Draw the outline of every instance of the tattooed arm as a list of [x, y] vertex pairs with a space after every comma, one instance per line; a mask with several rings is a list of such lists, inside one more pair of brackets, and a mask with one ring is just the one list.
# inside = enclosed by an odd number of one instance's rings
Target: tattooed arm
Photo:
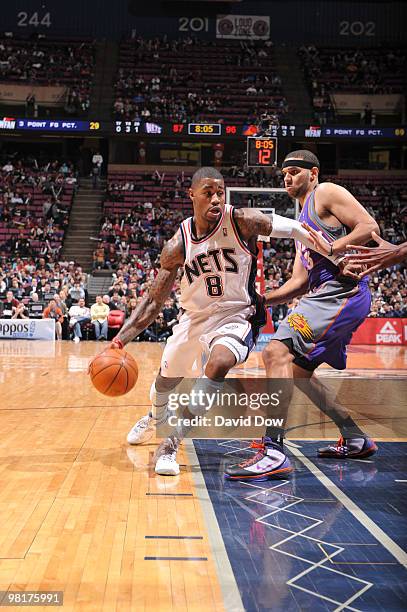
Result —
[[272, 221], [272, 217], [267, 215], [256, 209], [243, 208], [239, 208], [233, 210], [235, 220], [241, 234], [241, 235], [247, 243], [252, 238], [257, 238], [258, 235], [270, 236], [273, 228]]
[[129, 318], [125, 323], [118, 334], [112, 342], [112, 346], [121, 348], [137, 336], [154, 321], [161, 310], [165, 301], [170, 295], [179, 267], [183, 265], [184, 261], [183, 245], [180, 230], [175, 234], [164, 247], [161, 253], [160, 262], [160, 269], [157, 276], [148, 292]]
[[299, 241], [309, 248], [320, 253], [329, 259], [336, 260], [336, 257], [329, 256], [330, 249], [330, 245], [322, 235], [317, 242], [307, 229], [303, 227], [299, 221], [281, 216], [274, 213], [269, 217], [257, 209], [240, 208], [234, 210], [234, 217], [243, 238], [247, 241], [259, 235], [270, 236], [276, 238], [291, 238]]

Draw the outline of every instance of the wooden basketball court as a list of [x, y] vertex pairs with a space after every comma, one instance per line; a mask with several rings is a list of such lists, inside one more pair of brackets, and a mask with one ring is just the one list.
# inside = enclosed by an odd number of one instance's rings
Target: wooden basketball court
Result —
[[[192, 441], [187, 441], [180, 452], [181, 474], [176, 477], [156, 476], [151, 460], [156, 443], [130, 448], [126, 442], [127, 432], [138, 418], [148, 412], [150, 386], [158, 370], [162, 348], [158, 344], [132, 343], [128, 348], [138, 362], [140, 375], [135, 389], [122, 398], [107, 398], [94, 390], [86, 373], [88, 362], [102, 347], [100, 343], [4, 341], [0, 348], [1, 420], [0, 591], [64, 591], [63, 610], [106, 611], [120, 610], [201, 611], [254, 609], [243, 602], [243, 590], [235, 583], [236, 567], [227, 553]], [[365, 396], [349, 398], [348, 408], [356, 408], [367, 420], [367, 430], [378, 440], [394, 441], [406, 439], [407, 428], [402, 405], [394, 398], [393, 404], [376, 403], [367, 390]], [[351, 347], [348, 372], [382, 379], [390, 375], [406, 378], [406, 349], [389, 347]], [[306, 426], [321, 420], [319, 411], [313, 406], [303, 402], [298, 411], [304, 427], [293, 432], [293, 440], [321, 439], [321, 432], [329, 440], [337, 438], [337, 429], [328, 423], [321, 429]], [[233, 376], [264, 376], [260, 353], [254, 353], [244, 367], [232, 371]], [[390, 407], [397, 426], [382, 417]], [[258, 596], [257, 609], [266, 609]]]

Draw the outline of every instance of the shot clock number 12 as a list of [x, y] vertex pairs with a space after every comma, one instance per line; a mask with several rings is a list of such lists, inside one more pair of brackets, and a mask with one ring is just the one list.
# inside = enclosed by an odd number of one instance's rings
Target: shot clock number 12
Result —
[[250, 167], [270, 167], [277, 163], [277, 138], [273, 137], [248, 137], [247, 142], [247, 165]]

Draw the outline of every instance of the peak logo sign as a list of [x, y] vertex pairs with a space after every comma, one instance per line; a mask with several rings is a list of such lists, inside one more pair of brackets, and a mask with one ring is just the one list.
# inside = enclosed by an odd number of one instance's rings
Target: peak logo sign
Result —
[[387, 321], [376, 335], [376, 344], [403, 344], [401, 329], [399, 332], [395, 327], [396, 324], [398, 328], [397, 322]]
[[397, 319], [389, 318], [367, 318], [353, 334], [351, 344], [360, 345], [377, 345], [400, 346], [407, 345], [407, 318], [401, 318]]

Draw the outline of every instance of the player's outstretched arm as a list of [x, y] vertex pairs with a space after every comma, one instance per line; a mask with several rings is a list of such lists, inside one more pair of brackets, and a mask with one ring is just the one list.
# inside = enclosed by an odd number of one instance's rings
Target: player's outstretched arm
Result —
[[317, 242], [307, 229], [298, 221], [285, 217], [279, 215], [275, 213], [271, 216], [266, 215], [259, 210], [246, 208], [235, 209], [234, 217], [243, 238], [247, 241], [259, 235], [269, 236], [275, 238], [290, 238], [299, 241], [309, 248], [320, 253], [325, 256], [329, 256], [330, 246], [327, 240], [321, 236]]
[[374, 271], [390, 267], [407, 259], [407, 242], [397, 245], [388, 242], [383, 239], [374, 232], [372, 232], [371, 237], [378, 245], [372, 248], [351, 244], [346, 245], [348, 250], [357, 251], [357, 253], [353, 252], [346, 254], [346, 258], [350, 263], [362, 266], [368, 266], [359, 275], [360, 278], [369, 274]]
[[168, 242], [164, 247], [161, 253], [160, 260], [160, 269], [150, 289], [130, 317], [124, 324], [120, 331], [112, 342], [112, 346], [121, 348], [137, 336], [155, 320], [162, 308], [165, 301], [170, 295], [179, 267], [183, 264], [184, 260], [183, 245], [180, 230]]
[[298, 250], [295, 259], [291, 278], [280, 287], [277, 289], [265, 293], [265, 302], [266, 306], [272, 306], [289, 302], [294, 298], [302, 296], [308, 289], [308, 274], [301, 262], [300, 254]]

